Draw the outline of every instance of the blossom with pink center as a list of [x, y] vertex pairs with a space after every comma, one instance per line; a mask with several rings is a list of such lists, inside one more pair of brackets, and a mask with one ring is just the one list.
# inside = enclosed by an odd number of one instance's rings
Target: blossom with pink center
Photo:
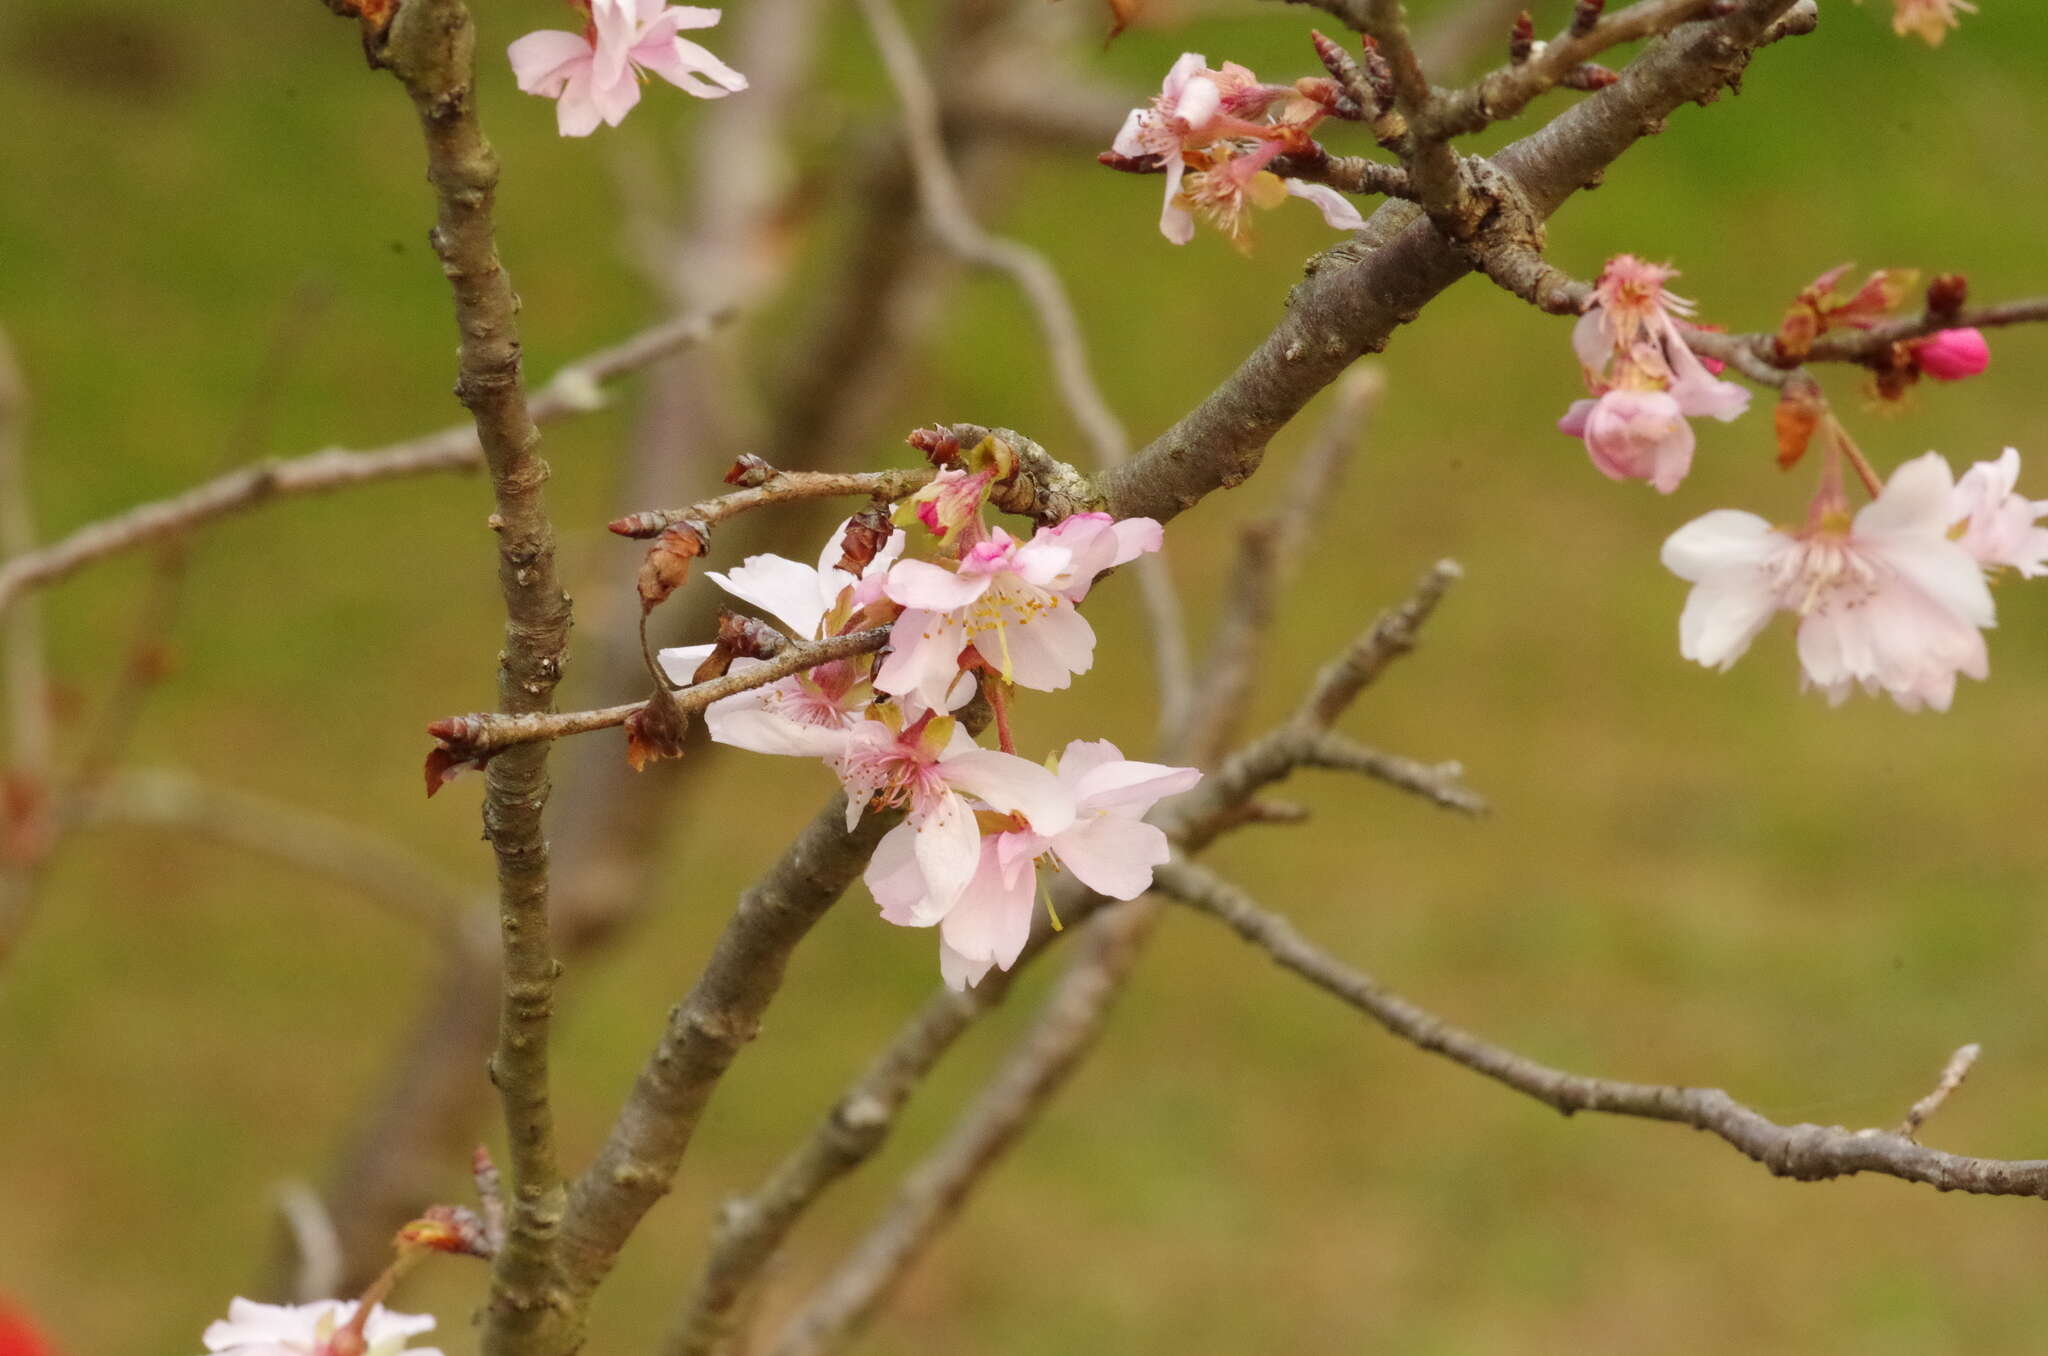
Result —
[[2048, 512], [2048, 501], [2031, 501], [2015, 493], [2021, 458], [2015, 448], [2007, 448], [1996, 462], [1976, 462], [1957, 482], [1950, 512], [1958, 544], [1987, 569], [2011, 568], [2027, 579], [2048, 574], [2048, 529], [2037, 525]]
[[1945, 38], [1948, 30], [1959, 26], [1958, 13], [1977, 13], [1977, 6], [1970, 0], [1896, 0], [1893, 21], [1894, 33], [1901, 36], [1911, 34], [1919, 37], [1931, 46], [1939, 46]]
[[1756, 515], [1734, 510], [1712, 511], [1675, 532], [1662, 549], [1663, 564], [1693, 585], [1679, 624], [1683, 657], [1724, 670], [1739, 658], [1777, 610], [1798, 615], [1798, 652], [1805, 681], [1838, 705], [1859, 683], [1868, 692], [1885, 691], [1904, 709], [1949, 708], [1958, 673], [1982, 680], [1989, 671], [1982, 630], [1995, 624], [1994, 606], [1977, 558], [1950, 535], [1958, 499], [1949, 466], [1939, 455], [1930, 453], [1899, 466], [1875, 501], [1849, 517], [1836, 475], [1827, 478], [1807, 525], [1796, 532], [1774, 527]]
[[521, 91], [557, 100], [558, 128], [562, 136], [588, 136], [600, 123], [617, 126], [640, 99], [640, 71], [655, 74], [698, 98], [715, 98], [747, 88], [747, 79], [697, 43], [679, 37], [680, 31], [714, 26], [722, 15], [718, 9], [667, 5], [664, 0], [586, 0], [589, 22], [583, 34], [546, 29], [512, 42], [507, 53]]
[[1921, 372], [1932, 379], [1945, 382], [1961, 380], [1981, 374], [1988, 366], [1990, 356], [1988, 343], [1982, 333], [1974, 328], [1961, 328], [1940, 331], [1910, 346], [1913, 360]]
[[1561, 432], [1583, 439], [1595, 468], [1612, 480], [1644, 479], [1661, 493], [1671, 494], [1689, 471], [1696, 439], [1677, 399], [1665, 391], [1615, 389], [1594, 400], [1575, 401], [1558, 425]]
[[[834, 662], [716, 701], [704, 712], [707, 731], [716, 741], [762, 753], [831, 758], [839, 753], [845, 731], [857, 722], [873, 695], [868, 678], [869, 659], [864, 658]], [[729, 572], [708, 572], [708, 577], [728, 592], [779, 619], [799, 639], [822, 635], [827, 615], [842, 605], [857, 608], [880, 600], [880, 589], [888, 568], [903, 552], [906, 534], [896, 530], [858, 578], [836, 566], [844, 551], [845, 521], [831, 536], [815, 567], [770, 554], [752, 556]], [[662, 649], [659, 658], [666, 672], [678, 683], [688, 683], [713, 646], [695, 645]], [[761, 661], [738, 658], [729, 671], [744, 672]], [[956, 706], [973, 694], [970, 686], [956, 693]]]
[[[1188, 790], [1200, 780], [1200, 770], [1126, 760], [1108, 740], [1071, 742], [1058, 762], [1057, 779], [1073, 804], [1072, 822], [1059, 830], [1026, 815], [1013, 816], [1009, 830], [983, 835], [975, 874], [955, 904], [939, 916], [942, 976], [955, 989], [973, 986], [992, 968], [1010, 969], [1028, 940], [1035, 908], [1037, 862], [1044, 856], [1095, 892], [1117, 899], [1133, 899], [1150, 888], [1154, 868], [1171, 854], [1165, 833], [1142, 819], [1160, 799]], [[899, 847], [887, 855], [877, 851], [867, 878], [886, 920], [908, 925], [929, 924], [935, 913], [918, 892], [922, 883]]]
[[[347, 1327], [358, 1305], [330, 1298], [303, 1305], [271, 1305], [238, 1298], [232, 1300], [228, 1318], [211, 1323], [202, 1336], [207, 1352], [227, 1356], [330, 1356], [334, 1335]], [[442, 1356], [438, 1349], [407, 1347], [408, 1340], [437, 1326], [431, 1315], [408, 1315], [385, 1310], [381, 1305], [372, 1308], [361, 1335], [367, 1347], [350, 1349], [368, 1356]]]
[[846, 793], [848, 829], [853, 828], [868, 809], [904, 808], [906, 820], [888, 832], [877, 846], [876, 859], [896, 865], [913, 860], [921, 893], [906, 920], [920, 926], [933, 924], [954, 906], [976, 872], [980, 855], [980, 833], [969, 795], [1003, 813], [1023, 814], [1029, 822], [1064, 830], [1074, 819], [1073, 797], [1047, 769], [1011, 754], [981, 748], [951, 717], [929, 714], [906, 726], [892, 707], [874, 707], [876, 717], [858, 722], [846, 735], [835, 766]]
[[884, 587], [887, 596], [905, 609], [892, 628], [891, 651], [876, 674], [876, 688], [900, 697], [913, 696], [929, 707], [941, 708], [958, 676], [960, 656], [972, 644], [983, 663], [1017, 686], [1046, 691], [1062, 689], [1091, 666], [1096, 634], [1074, 605], [1103, 570], [1159, 545], [1158, 525], [1150, 520], [1131, 520], [1128, 527], [1109, 526], [1106, 544], [1102, 518], [1091, 514], [1080, 526], [1043, 528], [1021, 544], [998, 526], [968, 550], [953, 569], [941, 563], [904, 559], [890, 567]]

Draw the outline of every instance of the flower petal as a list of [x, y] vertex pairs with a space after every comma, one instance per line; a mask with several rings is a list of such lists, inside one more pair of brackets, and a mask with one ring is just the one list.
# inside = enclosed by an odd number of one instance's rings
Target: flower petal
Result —
[[1307, 183], [1289, 178], [1285, 183], [1286, 193], [1310, 202], [1317, 207], [1328, 226], [1341, 230], [1355, 230], [1363, 228], [1365, 221], [1355, 205], [1337, 190], [1326, 185]]
[[1048, 835], [1059, 832], [1073, 822], [1076, 808], [1072, 794], [1053, 774], [1037, 763], [996, 750], [978, 748], [955, 754], [949, 753], [939, 764], [940, 774], [951, 786], [980, 798], [998, 811], [1022, 813], [1036, 831]]
[[1096, 816], [1082, 820], [1053, 838], [1052, 853], [1081, 883], [1102, 894], [1118, 899], [1134, 899], [1150, 888], [1154, 868], [1170, 858], [1170, 847], [1163, 830], [1140, 821], [1109, 816]]

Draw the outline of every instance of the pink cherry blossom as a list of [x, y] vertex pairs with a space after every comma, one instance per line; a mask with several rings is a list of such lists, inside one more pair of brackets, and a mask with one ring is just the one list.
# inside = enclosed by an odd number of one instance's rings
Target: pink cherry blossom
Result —
[[1724, 670], [1739, 659], [1776, 610], [1798, 615], [1798, 651], [1805, 681], [1839, 704], [1859, 683], [1868, 692], [1885, 691], [1905, 710], [1949, 708], [1958, 673], [1982, 680], [1989, 670], [1981, 629], [1995, 625], [1994, 607], [1977, 558], [1949, 535], [1958, 500], [1950, 469], [1939, 455], [1930, 453], [1898, 467], [1876, 500], [1849, 518], [1837, 473], [1827, 478], [1806, 527], [1793, 533], [1740, 510], [1714, 510], [1682, 528], [1665, 543], [1661, 557], [1666, 567], [1693, 584], [1679, 625], [1683, 657]]
[[1057, 778], [1071, 805], [1071, 822], [1059, 829], [1026, 814], [1012, 815], [1013, 828], [983, 836], [975, 873], [955, 904], [945, 911], [934, 910], [919, 892], [922, 882], [897, 848], [886, 857], [879, 851], [867, 879], [886, 920], [908, 925], [940, 924], [942, 976], [956, 989], [975, 985], [992, 968], [1010, 969], [1028, 940], [1036, 903], [1037, 862], [1046, 857], [1095, 892], [1117, 899], [1133, 899], [1150, 888], [1154, 868], [1168, 859], [1171, 850], [1164, 832], [1141, 818], [1160, 800], [1187, 790], [1200, 781], [1200, 770], [1127, 760], [1108, 740], [1070, 742], [1058, 763]]
[[2036, 525], [2048, 512], [2048, 501], [2031, 501], [2015, 493], [2021, 462], [2017, 449], [2007, 448], [1996, 462], [1976, 462], [1957, 482], [1949, 514], [1960, 530], [1957, 543], [1988, 569], [2011, 568], [2027, 579], [2048, 574], [2048, 529]]
[[1734, 383], [1718, 380], [1692, 351], [1677, 326], [1677, 319], [1690, 315], [1694, 304], [1664, 288], [1677, 271], [1623, 254], [1610, 260], [1573, 332], [1573, 342], [1588, 388], [1598, 400], [1575, 402], [1559, 422], [1560, 431], [1584, 439], [1595, 467], [1613, 479], [1645, 479], [1661, 492], [1670, 494], [1688, 472], [1696, 440], [1685, 419], [1704, 416], [1730, 421], [1747, 410], [1750, 392]]
[[[841, 751], [844, 732], [858, 720], [873, 696], [868, 674], [872, 661], [865, 658], [833, 662], [714, 702], [704, 713], [707, 731], [715, 741], [761, 753], [833, 759]], [[799, 639], [823, 635], [827, 614], [840, 605], [857, 608], [879, 600], [883, 577], [905, 547], [905, 534], [895, 531], [858, 578], [838, 568], [849, 523], [843, 521], [829, 539], [816, 568], [772, 554], [753, 555], [729, 572], [706, 572], [724, 590], [776, 617]], [[713, 646], [694, 645], [661, 650], [659, 660], [673, 681], [687, 683]], [[957, 707], [973, 695], [971, 683], [946, 696]], [[734, 660], [731, 672], [744, 672], [761, 661]]]
[[1696, 439], [1677, 399], [1665, 391], [1616, 389], [1595, 400], [1576, 401], [1557, 425], [1563, 433], [1583, 438], [1595, 468], [1613, 480], [1644, 479], [1662, 493], [1671, 494], [1689, 471]]
[[1131, 111], [1113, 141], [1112, 151], [1130, 159], [1154, 158], [1165, 171], [1166, 183], [1160, 229], [1169, 240], [1183, 245], [1192, 237], [1193, 222], [1184, 205], [1179, 205], [1185, 164], [1183, 152], [1208, 145], [1218, 136], [1246, 131], [1245, 120], [1260, 115], [1270, 103], [1293, 92], [1285, 87], [1263, 86], [1249, 69], [1228, 61], [1220, 71], [1208, 69], [1203, 55], [1185, 52], [1173, 64], [1151, 106]]
[[722, 15], [718, 9], [666, 5], [664, 0], [588, 0], [589, 21], [583, 34], [545, 29], [512, 42], [507, 54], [522, 92], [557, 99], [558, 129], [563, 136], [586, 136], [602, 123], [617, 126], [640, 99], [639, 71], [651, 72], [698, 98], [715, 98], [747, 88], [747, 79], [700, 45], [680, 37], [679, 31], [714, 26]]
[[951, 717], [928, 714], [906, 726], [893, 708], [882, 706], [847, 732], [836, 769], [846, 793], [848, 829], [854, 827], [869, 808], [904, 808], [907, 819], [883, 837], [875, 856], [883, 871], [901, 864], [906, 853], [914, 859], [922, 890], [908, 920], [920, 926], [936, 922], [955, 904], [978, 868], [981, 835], [967, 796], [974, 796], [999, 812], [1024, 814], [1030, 822], [1065, 829], [1074, 816], [1072, 797], [1049, 771], [1025, 759], [980, 747]]
[[1958, 27], [1957, 13], [1977, 13], [1977, 6], [1968, 0], [1896, 0], [1893, 21], [1894, 32], [1898, 35], [1916, 35], [1931, 46], [1939, 46], [1945, 38], [1948, 29]]
[[1972, 328], [1941, 330], [1911, 346], [1912, 357], [1921, 372], [1935, 380], [1947, 382], [1961, 380], [1978, 375], [1987, 368], [1990, 356], [1988, 342], [1979, 330]]
[[[238, 1298], [232, 1300], [228, 1318], [211, 1323], [202, 1336], [207, 1352], [230, 1356], [329, 1356], [331, 1339], [354, 1315], [357, 1303], [328, 1299], [302, 1305], [271, 1305]], [[363, 1356], [441, 1356], [439, 1349], [407, 1347], [408, 1340], [437, 1326], [431, 1315], [407, 1315], [386, 1310], [380, 1305], [371, 1309], [362, 1336], [368, 1344]]]
[[[1014, 684], [1037, 690], [1060, 690], [1092, 665], [1095, 631], [1073, 606], [1103, 569], [1158, 546], [1157, 524], [1143, 519], [1122, 530], [1111, 524], [1106, 546], [1102, 519], [1091, 514], [1081, 526], [1042, 528], [1022, 544], [998, 526], [970, 548], [953, 569], [941, 563], [904, 559], [890, 567], [884, 587], [888, 597], [906, 609], [893, 625], [890, 653], [875, 677], [877, 689], [942, 709], [959, 672], [960, 655], [972, 644], [983, 662]], [[1087, 559], [1076, 563], [1077, 547]]]

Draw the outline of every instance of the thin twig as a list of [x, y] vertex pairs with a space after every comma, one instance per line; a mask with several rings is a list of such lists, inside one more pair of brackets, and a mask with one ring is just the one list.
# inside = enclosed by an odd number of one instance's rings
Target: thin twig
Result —
[[1386, 988], [1372, 977], [1332, 957], [1303, 938], [1290, 921], [1257, 905], [1248, 895], [1201, 866], [1177, 860], [1157, 869], [1154, 886], [1184, 903], [1219, 918], [1281, 965], [1364, 1013], [1394, 1035], [1531, 1096], [1565, 1114], [1587, 1111], [1676, 1122], [1715, 1134], [1776, 1175], [1811, 1181], [1871, 1172], [1975, 1194], [2048, 1196], [2048, 1160], [2005, 1161], [1958, 1156], [1920, 1147], [1903, 1133], [1871, 1129], [1776, 1124], [1717, 1089], [1631, 1083], [1564, 1073], [1459, 1029]]
[[887, 1213], [779, 1334], [769, 1356], [816, 1356], [834, 1349], [864, 1325], [935, 1236], [958, 1211], [970, 1191], [1017, 1140], [1076, 1069], [1102, 1031], [1110, 1009], [1143, 948], [1147, 927], [1103, 927], [1119, 914], [1133, 915], [1141, 902], [1118, 906], [1092, 923], [1065, 978], [1039, 1012], [1029, 1030], [942, 1143], [905, 1178]]
[[[436, 722], [428, 729], [446, 747], [463, 759], [492, 758], [506, 750], [618, 726], [647, 704], [642, 701], [576, 712], [476, 713]], [[878, 627], [812, 641], [794, 642], [778, 654], [751, 667], [675, 690], [671, 695], [675, 706], [686, 714], [697, 714], [714, 702], [835, 660], [878, 651], [887, 643], [890, 627]]]
[[[47, 779], [53, 765], [54, 748], [49, 701], [49, 684], [39, 610], [31, 606], [19, 609], [6, 626], [6, 682], [8, 694], [9, 767], [14, 775], [39, 781]], [[0, 329], [0, 555], [11, 560], [35, 550], [36, 532], [26, 465], [27, 384], [6, 332]]]
[[1528, 60], [1499, 67], [1470, 86], [1441, 95], [1429, 110], [1424, 129], [1431, 136], [1448, 136], [1476, 132], [1495, 122], [1514, 117], [1539, 95], [1557, 87], [1571, 71], [1613, 47], [1670, 30], [1706, 14], [1717, 0], [1641, 0], [1636, 4], [1604, 16], [1582, 34], [1567, 27]]
[[703, 500], [683, 508], [639, 511], [616, 520], [608, 526], [615, 534], [636, 538], [652, 537], [679, 523], [693, 522], [708, 528], [753, 509], [825, 497], [868, 496], [883, 502], [900, 499], [929, 483], [936, 473], [929, 467], [909, 467], [864, 472], [776, 471], [762, 484]]
[[1973, 1042], [1960, 1047], [1945, 1065], [1936, 1086], [1909, 1109], [1908, 1114], [1893, 1133], [1907, 1140], [1915, 1140], [1919, 1129], [1946, 1101], [1949, 1096], [1961, 1086], [1981, 1053], [1981, 1046]]
[[[0, 613], [8, 610], [27, 589], [58, 581], [81, 567], [191, 529], [237, 511], [299, 495], [326, 492], [403, 476], [478, 470], [486, 463], [474, 424], [464, 424], [371, 450], [331, 448], [291, 458], [262, 461], [230, 472], [167, 499], [139, 505], [76, 530], [38, 550], [20, 554], [10, 551], [0, 565]], [[529, 409], [533, 422], [543, 424], [602, 406], [602, 384], [706, 338], [729, 318], [729, 313], [672, 319], [568, 365], [532, 396]]]
[[[1057, 272], [1040, 253], [1012, 240], [991, 235], [974, 219], [945, 151], [939, 118], [939, 104], [910, 35], [889, 0], [860, 0], [861, 8], [904, 111], [906, 128], [921, 203], [933, 230], [950, 250], [972, 263], [1006, 272], [1023, 292], [1038, 321], [1062, 400], [1095, 453], [1098, 469], [1116, 467], [1129, 459], [1129, 440], [1092, 374], [1082, 327]], [[1163, 556], [1153, 555], [1138, 564], [1160, 692], [1162, 729], [1172, 729], [1186, 710], [1194, 687], [1183, 610]]]
[[336, 882], [361, 893], [392, 916], [424, 930], [444, 943], [450, 942], [470, 896], [461, 886], [394, 844], [345, 821], [277, 802], [242, 790], [215, 785], [176, 769], [128, 769], [113, 774], [64, 811], [67, 822], [84, 828], [151, 827], [178, 830], [211, 839]]

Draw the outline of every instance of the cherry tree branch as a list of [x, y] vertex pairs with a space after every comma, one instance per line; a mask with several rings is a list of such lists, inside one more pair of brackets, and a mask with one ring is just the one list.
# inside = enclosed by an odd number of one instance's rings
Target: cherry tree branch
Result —
[[[618, 726], [648, 704], [642, 701], [577, 712], [475, 713], [435, 722], [428, 731], [461, 760], [494, 758], [507, 750]], [[696, 715], [717, 700], [762, 686], [831, 661], [880, 650], [888, 641], [890, 627], [878, 627], [812, 641], [792, 642], [773, 657], [748, 668], [676, 690], [670, 696], [676, 708], [686, 714]]]
[[[1099, 469], [1122, 465], [1131, 455], [1127, 436], [1092, 374], [1082, 327], [1057, 272], [1042, 254], [1013, 240], [992, 235], [975, 220], [946, 154], [940, 123], [940, 106], [909, 33], [889, 0], [860, 0], [860, 5], [902, 107], [920, 201], [935, 234], [950, 250], [969, 262], [1007, 273], [1022, 291], [1037, 318], [1062, 400], [1093, 450]], [[1162, 728], [1172, 728], [1189, 701], [1193, 683], [1184, 616], [1163, 556], [1152, 554], [1137, 564], [1160, 692]]]
[[931, 467], [906, 467], [864, 472], [772, 471], [763, 483], [700, 501], [685, 508], [640, 511], [621, 518], [608, 525], [614, 534], [635, 538], [651, 538], [678, 524], [690, 521], [708, 528], [753, 509], [828, 497], [869, 496], [880, 502], [897, 501], [929, 483], [937, 472]]
[[[8, 707], [8, 774], [35, 785], [45, 784], [54, 764], [54, 743], [50, 718], [49, 685], [41, 617], [34, 606], [22, 606], [7, 620], [5, 673]], [[36, 532], [26, 464], [27, 385], [7, 334], [0, 330], [0, 555], [10, 560], [29, 554], [35, 547]]]
[[[1101, 1034], [1108, 1015], [1142, 949], [1154, 912], [1141, 900], [1116, 906], [1093, 922], [1080, 939], [1080, 952], [1021, 1040], [940, 1145], [905, 1176], [888, 1211], [769, 1346], [770, 1356], [814, 1356], [834, 1350], [864, 1325], [892, 1293], [907, 1269], [958, 1211], [971, 1191], [1028, 1129], [1050, 1098], [1069, 1078]], [[1142, 920], [1142, 926], [1104, 927], [1119, 917]]]
[[[782, 1331], [771, 1350], [775, 1356], [811, 1356], [840, 1346], [864, 1326], [993, 1165], [1058, 1091], [1097, 1034], [1160, 912], [1149, 897], [1121, 903], [1069, 889], [1058, 908], [1070, 924], [1087, 915], [1083, 947], [1041, 1010], [1040, 1018], [937, 1150], [912, 1169], [886, 1213]], [[1011, 972], [992, 972], [968, 995], [937, 995], [762, 1191], [730, 1212], [681, 1335], [665, 1356], [695, 1356], [718, 1351], [724, 1317], [812, 1199], [878, 1149], [916, 1085], [975, 1018], [1001, 1000], [1019, 973], [1051, 939], [1039, 929]], [[1328, 724], [1399, 656], [1406, 653], [1459, 570], [1443, 561], [1424, 576], [1411, 598], [1386, 614], [1322, 673], [1294, 719], [1276, 735], [1300, 739], [1328, 733]], [[1158, 818], [1181, 851], [1196, 852], [1248, 818], [1254, 795], [1272, 778], [1217, 775], [1161, 810]], [[850, 1111], [860, 1118], [856, 1133], [842, 1133], [842, 1116]], [[1311, 749], [1300, 741], [1286, 747], [1306, 760]]]
[[[539, 440], [522, 377], [517, 298], [497, 255], [493, 214], [499, 166], [475, 111], [474, 28], [463, 0], [405, 0], [372, 55], [404, 84], [419, 118], [437, 211], [430, 240], [451, 289], [460, 341], [456, 395], [471, 413], [495, 497], [499, 580], [507, 619], [498, 680], [500, 710], [515, 716], [547, 712], [566, 658], [571, 606], [556, 577], [554, 536], [542, 492], [550, 468], [535, 452]], [[549, 1083], [549, 1036], [558, 966], [550, 938], [547, 846], [541, 820], [548, 793], [545, 743], [508, 750], [487, 767], [483, 827], [497, 860], [502, 958], [499, 1041], [489, 1067], [505, 1116], [511, 1185], [507, 1237], [493, 1262], [484, 1346], [492, 1354], [543, 1349], [564, 1320], [555, 1284], [554, 1250], [565, 1198], [555, 1142]]]
[[[331, 448], [287, 459], [270, 459], [237, 469], [167, 499], [142, 504], [78, 529], [34, 551], [8, 549], [0, 565], [0, 611], [7, 611], [28, 589], [56, 582], [87, 565], [177, 535], [226, 515], [295, 496], [326, 492], [399, 477], [481, 469], [486, 459], [473, 422], [370, 450]], [[529, 416], [538, 425], [601, 407], [601, 384], [645, 367], [663, 357], [704, 341], [729, 319], [730, 312], [673, 318], [566, 366], [530, 397]]]
[[2048, 1160], [2007, 1161], [1959, 1156], [1921, 1147], [1906, 1134], [1888, 1130], [1777, 1124], [1717, 1089], [1634, 1083], [1578, 1075], [1552, 1068], [1457, 1028], [1306, 941], [1287, 918], [1260, 907], [1250, 896], [1205, 868], [1179, 860], [1158, 868], [1154, 886], [1181, 902], [1221, 920], [1280, 965], [1354, 1007], [1398, 1037], [1532, 1097], [1567, 1115], [1583, 1111], [1675, 1122], [1714, 1134], [1776, 1175], [1810, 1182], [1869, 1172], [1976, 1194], [2048, 1197]]
[[744, 894], [689, 994], [672, 1009], [663, 1030], [594, 1162], [573, 1185], [561, 1232], [559, 1267], [573, 1304], [580, 1306], [610, 1272], [618, 1252], [646, 1212], [667, 1190], [713, 1091], [742, 1046], [758, 1032], [762, 1015], [779, 989], [789, 958], [798, 944], [864, 868], [874, 846], [900, 816], [869, 811], [855, 829], [847, 829], [845, 797], [835, 794], [761, 881]]
[[[1096, 483], [1103, 505], [1115, 515], [1169, 519], [1217, 488], [1239, 483], [1256, 469], [1272, 436], [1359, 355], [1384, 348], [1396, 329], [1471, 267], [1469, 253], [1442, 238], [1412, 203], [1384, 204], [1355, 238], [1312, 260], [1308, 278], [1293, 290], [1282, 322], [1208, 398], [1124, 465], [1102, 473]], [[1742, 0], [1728, 17], [1685, 24], [1631, 62], [1616, 81], [1489, 159], [1535, 221], [1547, 216], [1677, 108], [1709, 98], [1743, 71], [1754, 51], [1775, 36], [1774, 25], [1789, 12], [1807, 13], [1811, 0]]]

